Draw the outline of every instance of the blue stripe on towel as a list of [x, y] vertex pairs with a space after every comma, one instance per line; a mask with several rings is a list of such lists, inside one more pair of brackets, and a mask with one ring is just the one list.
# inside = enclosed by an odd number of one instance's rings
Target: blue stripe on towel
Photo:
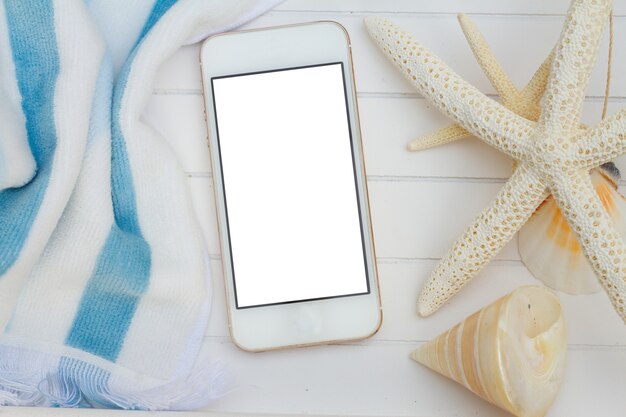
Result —
[[130, 71], [140, 43], [154, 25], [177, 0], [158, 0], [146, 22], [135, 47], [122, 70], [113, 95], [112, 118], [112, 159], [111, 176], [112, 194], [115, 222], [99, 257], [94, 272], [89, 281], [85, 290], [74, 322], [66, 340], [67, 345], [84, 350], [111, 361], [116, 360], [123, 345], [125, 337], [142, 296], [148, 288], [151, 268], [151, 256], [150, 247], [143, 237], [139, 225], [133, 179], [120, 121], [120, 109]]
[[54, 92], [59, 69], [59, 63], [54, 24], [54, 12], [51, 2], [38, 0], [22, 0], [20, 1], [5, 1], [6, 16], [19, 90], [22, 97], [22, 106], [26, 119], [26, 128], [30, 147], [38, 168], [37, 174], [30, 183], [18, 189], [7, 189], [0, 192], [0, 277], [15, 263], [20, 254], [41, 205], [49, 181], [56, 144], [56, 129], [54, 117]]

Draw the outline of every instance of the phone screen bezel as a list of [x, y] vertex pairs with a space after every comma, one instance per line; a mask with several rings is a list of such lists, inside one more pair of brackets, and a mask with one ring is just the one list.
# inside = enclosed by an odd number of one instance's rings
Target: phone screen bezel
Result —
[[[214, 110], [213, 115], [216, 131], [216, 147], [221, 169], [219, 171], [223, 190], [225, 223], [230, 256], [229, 257], [232, 283], [234, 291], [235, 306], [238, 310], [305, 302], [310, 302], [329, 299], [365, 295], [371, 293], [369, 272], [367, 262], [367, 252], [365, 240], [365, 234], [361, 204], [359, 204], [359, 192], [358, 179], [355, 160], [355, 153], [350, 110], [348, 104], [347, 86], [345, 80], [346, 75], [343, 61], [332, 62], [306, 65], [284, 68], [280, 68], [216, 76], [210, 78], [212, 92], [211, 96]], [[237, 283], [232, 245], [231, 224], [228, 212], [228, 202], [226, 190], [227, 186], [224, 175], [219, 124], [216, 99], [214, 91], [215, 80], [231, 78], [312, 68], [332, 65], [340, 65], [342, 77], [342, 83], [350, 146], [351, 158], [351, 165], [353, 174], [355, 195], [357, 200], [361, 246], [363, 258], [366, 284], [367, 291], [363, 292], [291, 300], [269, 303], [241, 306], [239, 300], [237, 289]]]

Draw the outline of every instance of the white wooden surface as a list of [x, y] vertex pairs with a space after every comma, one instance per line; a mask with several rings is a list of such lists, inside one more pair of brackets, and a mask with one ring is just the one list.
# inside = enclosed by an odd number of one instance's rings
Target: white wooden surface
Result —
[[[259, 27], [316, 20], [337, 20], [349, 30], [352, 41], [384, 312], [383, 327], [373, 339], [357, 343], [257, 354], [241, 352], [229, 341], [225, 312], [222, 277], [200, 85], [197, 46], [184, 47], [162, 69], [144, 117], [168, 138], [189, 176], [189, 184], [201, 225], [208, 241], [214, 276], [214, 309], [206, 336], [216, 357], [228, 364], [235, 376], [235, 390], [196, 415], [248, 414], [401, 415], [426, 416], [501, 416], [505, 414], [459, 386], [417, 365], [408, 358], [410, 351], [484, 305], [520, 285], [537, 283], [520, 262], [515, 240], [447, 306], [430, 318], [418, 318], [415, 309], [416, 294], [436, 263], [471, 220], [493, 197], [510, 173], [510, 159], [472, 138], [421, 153], [409, 153], [404, 146], [415, 136], [447, 123], [444, 117], [418, 96], [369, 40], [361, 22], [366, 15], [378, 14], [390, 17], [432, 49], [466, 79], [490, 95], [495, 93], [475, 62], [457, 24], [455, 13], [462, 11], [470, 13], [517, 84], [523, 86], [553, 46], [559, 34], [569, 0], [481, 0], [395, 1], [353, 0], [288, 0], [247, 27]], [[568, 327], [568, 364], [566, 380], [549, 416], [626, 416], [626, 328], [617, 318], [603, 293], [590, 296], [561, 296]], [[610, 112], [626, 104], [626, 1], [615, 1], [615, 50]], [[584, 119], [591, 123], [600, 118], [606, 66], [606, 40], [588, 90]], [[116, 412], [3, 410], [0, 415], [122, 415]], [[626, 173], [626, 158], [617, 163]]]

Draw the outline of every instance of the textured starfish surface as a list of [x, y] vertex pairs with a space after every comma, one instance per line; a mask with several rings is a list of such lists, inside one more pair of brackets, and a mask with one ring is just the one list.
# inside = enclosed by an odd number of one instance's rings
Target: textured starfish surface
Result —
[[[483, 36], [472, 20], [466, 14], [459, 14], [458, 19], [465, 37], [476, 59], [490, 82], [498, 94], [502, 105], [519, 115], [530, 120], [537, 121], [540, 115], [540, 100], [545, 90], [553, 57], [552, 51], [540, 66], [526, 86], [521, 90], [517, 88], [503, 68]], [[407, 145], [409, 150], [417, 151], [445, 144], [472, 135], [459, 124], [452, 124], [417, 138]]]
[[514, 158], [517, 164], [512, 175], [491, 204], [473, 222], [442, 259], [421, 291], [417, 310], [424, 316], [433, 313], [480, 271], [529, 218], [541, 202], [551, 193], [575, 234], [594, 271], [620, 317], [626, 322], [626, 245], [614, 227], [591, 183], [588, 170], [626, 153], [626, 110], [621, 111], [588, 129], [581, 129], [579, 123], [586, 88], [597, 54], [602, 33], [612, 7], [612, 0], [574, 0], [568, 12], [560, 38], [555, 49], [537, 123], [526, 119], [486, 96], [462, 79], [437, 57], [388, 20], [381, 18], [367, 18], [365, 24], [373, 40], [408, 79], [428, 100], [465, 129], [490, 145]]
[[[479, 29], [466, 14], [458, 14], [458, 20], [467, 41], [479, 65], [500, 97], [500, 102], [506, 107], [522, 117], [536, 122], [540, 115], [540, 101], [545, 90], [553, 57], [552, 51], [534, 74], [529, 83], [521, 90], [516, 87], [501, 65]], [[596, 280], [592, 270], [586, 269], [591, 273], [582, 278], [580, 274], [571, 273], [580, 269], [569, 270], [568, 266], [579, 262], [570, 257], [567, 264], [561, 264], [556, 276], [554, 268], [540, 266], [535, 258], [537, 254], [536, 250], [546, 250], [543, 246], [539, 249], [533, 244], [533, 248], [529, 248], [530, 243], [526, 234], [526, 239], [520, 241], [519, 248], [521, 259], [535, 277], [554, 289], [576, 294], [591, 293], [596, 288], [591, 280]], [[422, 136], [411, 142], [408, 146], [409, 150], [421, 150], [451, 142], [471, 135], [468, 131], [458, 124], [452, 124], [433, 132]], [[619, 172], [613, 163], [607, 163], [598, 168], [593, 168], [603, 176], [609, 175], [610, 179], [615, 171], [619, 177]], [[563, 221], [560, 226], [565, 236], [573, 236], [569, 225]], [[612, 220], [619, 215], [617, 211], [609, 210]], [[558, 219], [563, 219], [560, 210], [556, 207]], [[584, 254], [576, 252], [573, 256], [577, 259]], [[581, 285], [579, 280], [588, 280], [589, 284]], [[550, 196], [544, 201], [552, 205]], [[545, 262], [546, 256], [541, 255], [541, 262]], [[576, 249], [581, 248], [574, 242]], [[580, 128], [587, 129], [581, 123]], [[567, 277], [567, 283], [561, 281]]]

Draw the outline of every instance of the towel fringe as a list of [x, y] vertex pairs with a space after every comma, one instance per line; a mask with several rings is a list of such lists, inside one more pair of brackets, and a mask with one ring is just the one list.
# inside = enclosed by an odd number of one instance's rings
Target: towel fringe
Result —
[[187, 410], [199, 408], [226, 393], [229, 385], [221, 362], [207, 361], [208, 355], [202, 354], [193, 370], [188, 377], [155, 385], [151, 380], [152, 388], [142, 389], [137, 388], [138, 379], [121, 378], [117, 373], [114, 382], [110, 371], [86, 361], [60, 356], [54, 356], [31, 350], [16, 347], [0, 346], [0, 406], [26, 406], [115, 408], [120, 409], [153, 411], [174, 409], [179, 410]]

